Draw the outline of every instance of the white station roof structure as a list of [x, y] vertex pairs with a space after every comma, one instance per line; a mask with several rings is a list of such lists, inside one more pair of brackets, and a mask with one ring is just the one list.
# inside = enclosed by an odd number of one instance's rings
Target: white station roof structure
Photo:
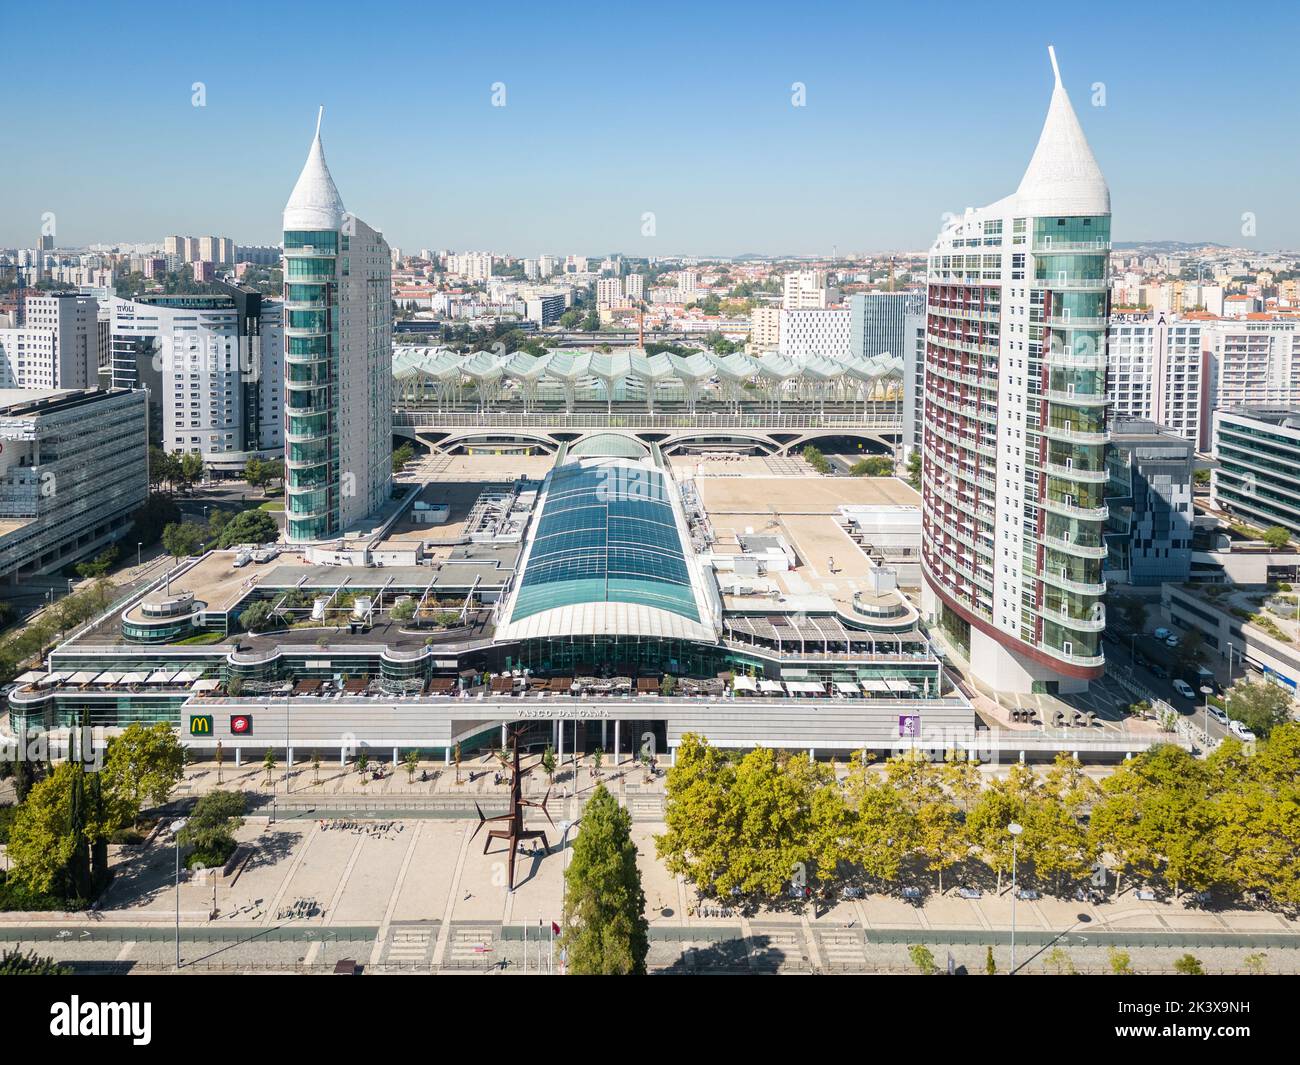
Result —
[[641, 347], [612, 352], [565, 349], [535, 357], [519, 351], [505, 356], [483, 351], [462, 355], [443, 347], [394, 346], [392, 366], [399, 392], [456, 407], [463, 402], [467, 387], [473, 387], [481, 407], [501, 398], [519, 398], [527, 407], [549, 397], [562, 398], [569, 411], [578, 399], [642, 401], [652, 411], [656, 401], [679, 401], [692, 409], [699, 398], [711, 391], [724, 401], [791, 398], [865, 401], [876, 398], [893, 382], [902, 380], [903, 360], [886, 352], [867, 358], [814, 357], [795, 363], [773, 352], [754, 356], [738, 353], [722, 356], [704, 350], [683, 357], [672, 353], [647, 354]]

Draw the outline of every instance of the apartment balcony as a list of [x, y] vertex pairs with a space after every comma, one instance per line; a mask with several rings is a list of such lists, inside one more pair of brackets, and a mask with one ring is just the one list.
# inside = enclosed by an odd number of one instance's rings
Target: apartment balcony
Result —
[[1029, 287], [1036, 290], [1063, 291], [1092, 291], [1105, 292], [1109, 286], [1106, 278], [1072, 278], [1062, 279], [1034, 278], [1028, 281]]
[[1051, 608], [1045, 603], [1033, 608], [1039, 616], [1076, 631], [1085, 632], [1099, 632], [1104, 630], [1106, 626], [1104, 608], [1086, 617], [1077, 617], [1067, 612]]
[[1103, 445], [1109, 442], [1110, 437], [1108, 432], [1087, 432], [1048, 424], [1042, 427], [1040, 431], [1050, 439], [1061, 442], [1086, 445]]
[[1066, 392], [1048, 389], [1043, 395], [1051, 402], [1077, 406], [1092, 407], [1099, 407], [1107, 405], [1109, 401], [1105, 394], [1093, 394], [1077, 392]]
[[1096, 521], [1104, 521], [1108, 516], [1109, 512], [1107, 506], [1103, 505], [1099, 507], [1083, 507], [1058, 499], [1049, 497], [1041, 500], [1041, 505], [1046, 509], [1054, 513], [1079, 520]]
[[1042, 468], [1049, 474], [1082, 483], [1105, 483], [1109, 481], [1109, 474], [1107, 470], [1089, 470], [1074, 466], [1067, 466], [1047, 461]]
[[1043, 354], [1042, 358], [1045, 364], [1050, 368], [1093, 370], [1106, 370], [1108, 358], [1105, 354], [1084, 355], [1073, 353], [1053, 351], [1049, 350]]
[[1104, 317], [1058, 316], [1049, 316], [1041, 323], [1050, 328], [1067, 329], [1102, 329], [1107, 327], [1108, 319]]
[[1081, 558], [1106, 558], [1109, 552], [1107, 547], [1103, 545], [1089, 545], [1063, 539], [1046, 534], [1042, 534], [1035, 537], [1038, 542], [1055, 550]]
[[1102, 667], [1105, 663], [1104, 655], [1088, 656], [1081, 656], [1065, 653], [1048, 645], [1038, 644], [1039, 648], [1057, 660], [1073, 665], [1092, 668]]
[[1028, 575], [1060, 588], [1078, 594], [1102, 596], [1106, 591], [1106, 583], [1103, 581], [1099, 583], [1079, 582], [1063, 576], [1055, 572], [1048, 566], [1039, 572], [1028, 573]]
[[1073, 253], [1088, 254], [1109, 253], [1111, 246], [1109, 240], [1082, 241], [1055, 241], [1047, 238], [1046, 240], [1034, 240], [1031, 245], [1031, 251], [1035, 254], [1069, 254]]

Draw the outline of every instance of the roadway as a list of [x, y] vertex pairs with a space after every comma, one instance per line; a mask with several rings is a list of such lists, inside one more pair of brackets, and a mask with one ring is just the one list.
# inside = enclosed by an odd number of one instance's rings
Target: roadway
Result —
[[[1154, 636], [1108, 629], [1104, 635], [1108, 675], [1091, 687], [1101, 689], [1102, 697], [1113, 697], [1117, 706], [1122, 702], [1127, 705], [1138, 700], [1112, 676], [1116, 673], [1168, 703], [1183, 716], [1195, 719], [1195, 724], [1204, 730], [1206, 726], [1205, 699], [1199, 692], [1193, 700], [1179, 694], [1173, 685], [1173, 676], [1160, 676], [1152, 666], [1164, 669], [1155, 660], [1159, 653]], [[1212, 740], [1222, 740], [1229, 735], [1227, 728], [1211, 716], [1208, 731]]]

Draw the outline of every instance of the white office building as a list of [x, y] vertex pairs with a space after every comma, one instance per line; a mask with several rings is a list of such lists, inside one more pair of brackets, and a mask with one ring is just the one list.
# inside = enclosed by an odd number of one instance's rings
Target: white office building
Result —
[[849, 308], [837, 308], [793, 310], [781, 309], [778, 327], [778, 350], [781, 355], [797, 364], [809, 358], [844, 359], [851, 353], [850, 335], [851, 315]]
[[225, 293], [148, 295], [137, 300], [111, 299], [112, 358], [109, 373], [113, 387], [147, 389], [150, 401], [151, 437], [169, 453], [199, 454], [210, 471], [238, 476], [249, 457], [278, 458], [283, 451], [283, 306], [244, 286], [224, 285]]

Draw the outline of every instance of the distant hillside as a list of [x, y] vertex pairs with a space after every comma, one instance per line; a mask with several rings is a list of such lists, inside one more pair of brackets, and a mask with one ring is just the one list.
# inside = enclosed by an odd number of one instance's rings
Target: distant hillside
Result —
[[1183, 252], [1207, 248], [1226, 249], [1228, 246], [1212, 242], [1190, 242], [1166, 240], [1167, 241], [1148, 241], [1112, 242], [1112, 249], [1117, 250], [1132, 250], [1143, 249], [1164, 252]]

